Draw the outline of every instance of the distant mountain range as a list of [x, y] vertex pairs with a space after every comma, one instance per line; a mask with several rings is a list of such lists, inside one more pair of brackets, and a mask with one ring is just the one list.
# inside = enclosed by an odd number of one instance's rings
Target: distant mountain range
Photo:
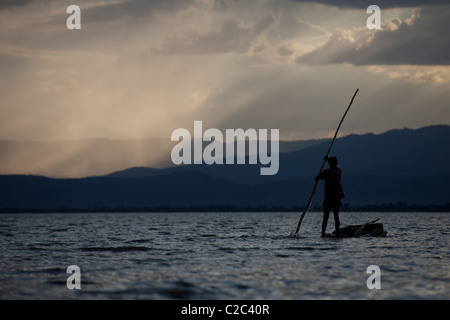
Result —
[[[171, 159], [171, 151], [176, 142], [171, 142], [169, 137], [165, 139], [118, 140], [98, 138], [83, 140], [61, 141], [22, 141], [0, 140], [0, 174], [28, 174], [62, 178], [78, 178], [103, 175], [116, 171], [138, 166], [157, 168], [164, 168], [173, 166]], [[294, 141], [280, 141], [280, 152], [290, 152], [299, 150], [322, 143], [329, 139]]]
[[[83, 178], [59, 179], [33, 175], [0, 175], [0, 211], [48, 210], [94, 210], [124, 210], [163, 210], [197, 208], [236, 208], [243, 210], [254, 208], [274, 208], [279, 209], [300, 208], [306, 204], [324, 156], [329, 145], [329, 140], [315, 140], [282, 144], [279, 173], [274, 176], [260, 176], [259, 165], [187, 165], [157, 169], [144, 167], [135, 167], [101, 176]], [[339, 157], [339, 165], [344, 171], [343, 185], [346, 196], [343, 202], [347, 208], [368, 206], [381, 207], [396, 204], [423, 206], [444, 206], [450, 204], [450, 167], [448, 163], [450, 156], [450, 125], [437, 125], [414, 130], [409, 129], [395, 130], [380, 134], [351, 135], [337, 139], [331, 154]], [[321, 183], [312, 205], [320, 207], [323, 195]]]

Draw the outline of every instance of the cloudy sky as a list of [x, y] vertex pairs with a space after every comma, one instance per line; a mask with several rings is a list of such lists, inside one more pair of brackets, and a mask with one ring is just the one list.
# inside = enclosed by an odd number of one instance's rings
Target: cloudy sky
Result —
[[[396, 128], [415, 128], [436, 124], [450, 124], [450, 36], [450, 1], [367, 1], [221, 0], [110, 0], [98, 1], [13, 0], [0, 3], [0, 139], [25, 140], [73, 140], [97, 137], [117, 139], [170, 138], [172, 131], [178, 128], [192, 129], [194, 120], [203, 120], [203, 128], [279, 128], [281, 139], [303, 139], [328, 137], [332, 135], [342, 114], [356, 89], [360, 91], [342, 129], [342, 134], [375, 132], [379, 133]], [[382, 30], [369, 30], [366, 26], [367, 8], [371, 3], [381, 6]], [[66, 9], [71, 3], [81, 7], [81, 30], [68, 30], [66, 26]]]

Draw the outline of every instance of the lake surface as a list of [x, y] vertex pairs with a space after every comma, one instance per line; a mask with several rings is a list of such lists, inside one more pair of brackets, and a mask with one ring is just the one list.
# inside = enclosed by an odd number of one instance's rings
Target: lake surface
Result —
[[[450, 213], [341, 213], [341, 225], [360, 224], [379, 217], [389, 235], [383, 238], [368, 237], [337, 239], [320, 237], [321, 213], [309, 212], [304, 220], [299, 237], [292, 236], [301, 213], [108, 213], [0, 214], [0, 299], [268, 299], [450, 299], [450, 268], [449, 261]], [[67, 266], [76, 265], [80, 268], [81, 290], [68, 290], [66, 283], [69, 276]], [[381, 289], [369, 290], [365, 281], [372, 275], [366, 271], [370, 265], [379, 265]], [[334, 221], [331, 215], [327, 232], [334, 231]]]

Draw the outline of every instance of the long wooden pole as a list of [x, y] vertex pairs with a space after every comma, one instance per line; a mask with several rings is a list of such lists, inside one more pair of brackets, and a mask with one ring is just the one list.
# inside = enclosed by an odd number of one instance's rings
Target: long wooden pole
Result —
[[[349, 105], [346, 110], [337, 128], [330, 146], [325, 157], [321, 167], [319, 171], [319, 175], [321, 173], [327, 161], [327, 159], [329, 155], [337, 136], [344, 119], [346, 116], [352, 104], [354, 99], [358, 93], [359, 89], [357, 89], [354, 94], [351, 100]], [[316, 181], [312, 192], [308, 202], [300, 219], [296, 230], [296, 235], [298, 234], [303, 220], [305, 216], [308, 211], [315, 193], [316, 189], [318, 185], [318, 181]]]

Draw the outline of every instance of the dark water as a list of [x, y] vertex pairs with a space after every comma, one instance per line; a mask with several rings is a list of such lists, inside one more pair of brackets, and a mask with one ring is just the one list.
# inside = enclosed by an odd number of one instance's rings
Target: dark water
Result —
[[[307, 215], [301, 230], [301, 237], [290, 236], [299, 218], [300, 213], [159, 213], [63, 214], [0, 214], [0, 299], [450, 299], [449, 235], [449, 213], [341, 213], [341, 225], [362, 223], [380, 217], [389, 237], [345, 239], [320, 238], [321, 214], [312, 212]], [[81, 290], [69, 290], [65, 282], [69, 276], [66, 272], [69, 265], [78, 265], [81, 271]], [[366, 282], [370, 275], [366, 272], [369, 265], [379, 265], [381, 289], [368, 290]], [[328, 231], [334, 230], [331, 216]]]

